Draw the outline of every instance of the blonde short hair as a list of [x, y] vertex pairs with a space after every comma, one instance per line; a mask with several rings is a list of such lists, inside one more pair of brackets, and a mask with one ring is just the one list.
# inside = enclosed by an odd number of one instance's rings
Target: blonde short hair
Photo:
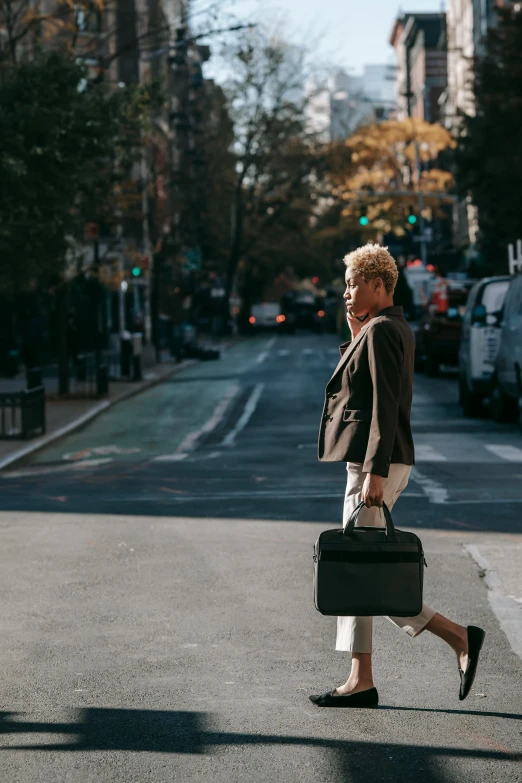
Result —
[[382, 279], [387, 293], [391, 295], [394, 291], [398, 277], [398, 271], [396, 263], [386, 247], [383, 247], [377, 244], [367, 244], [346, 255], [344, 261], [346, 267], [361, 275], [366, 282], [378, 278]]

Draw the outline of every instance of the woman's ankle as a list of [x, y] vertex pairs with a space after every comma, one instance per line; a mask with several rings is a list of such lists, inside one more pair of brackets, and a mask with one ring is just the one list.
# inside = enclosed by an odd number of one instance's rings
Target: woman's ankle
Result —
[[357, 679], [349, 677], [347, 681], [336, 689], [337, 695], [348, 695], [352, 693], [360, 692], [374, 688], [373, 679]]

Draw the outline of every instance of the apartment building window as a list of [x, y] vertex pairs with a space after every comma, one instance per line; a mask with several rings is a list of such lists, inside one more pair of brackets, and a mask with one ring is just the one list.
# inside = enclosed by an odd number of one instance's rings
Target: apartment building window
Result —
[[78, 31], [84, 33], [100, 33], [102, 30], [102, 12], [96, 7], [94, 3], [87, 3], [81, 5], [75, 4], [74, 9], [76, 26]]
[[480, 32], [482, 37], [486, 36], [488, 30], [488, 26], [489, 4], [488, 0], [480, 0], [480, 5], [479, 9], [480, 17]]

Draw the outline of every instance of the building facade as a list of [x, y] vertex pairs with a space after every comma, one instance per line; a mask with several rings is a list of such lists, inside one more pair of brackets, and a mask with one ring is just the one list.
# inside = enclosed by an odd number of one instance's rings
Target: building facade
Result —
[[447, 13], [448, 83], [442, 102], [444, 118], [444, 124], [451, 130], [458, 134], [462, 114], [473, 115], [475, 111], [474, 90], [474, 72], [475, 62], [484, 52], [485, 39], [489, 29], [495, 25], [497, 20], [497, 9], [515, 5], [511, 0], [448, 0]]
[[[440, 99], [442, 122], [455, 136], [459, 135], [464, 115], [473, 116], [475, 112], [474, 77], [476, 60], [484, 54], [486, 37], [489, 29], [497, 23], [497, 9], [514, 5], [508, 0], [448, 0], [446, 19], [446, 32], [448, 56], [448, 80], [447, 87]], [[470, 259], [475, 257], [475, 246], [479, 229], [479, 216], [476, 208], [469, 197], [455, 204], [454, 211], [454, 241], [457, 248], [467, 248]]]
[[447, 87], [447, 73], [446, 22], [444, 13], [411, 13], [401, 15], [396, 19], [389, 40], [395, 51], [395, 97], [397, 108], [397, 119], [403, 119], [409, 116], [429, 122], [437, 122], [440, 118], [440, 99]]
[[309, 119], [311, 127], [327, 142], [341, 141], [349, 137], [359, 126], [388, 118], [395, 107], [392, 69], [385, 64], [370, 64], [365, 66], [362, 73], [357, 75], [349, 74], [340, 68], [329, 75], [327, 85], [321, 88], [316, 85], [309, 85]]

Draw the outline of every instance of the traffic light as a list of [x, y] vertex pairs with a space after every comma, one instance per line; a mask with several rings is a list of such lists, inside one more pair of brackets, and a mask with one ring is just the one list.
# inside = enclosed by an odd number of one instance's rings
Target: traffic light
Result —
[[412, 206], [410, 206], [409, 209], [407, 219], [407, 223], [408, 221], [409, 225], [414, 226], [417, 222], [417, 216], [416, 216]]
[[138, 266], [134, 266], [132, 270], [132, 273], [133, 277], [137, 278], [141, 276], [142, 274], [142, 269]]
[[365, 227], [369, 224], [369, 220], [366, 214], [366, 208], [363, 208], [360, 213], [359, 222], [361, 226]]

